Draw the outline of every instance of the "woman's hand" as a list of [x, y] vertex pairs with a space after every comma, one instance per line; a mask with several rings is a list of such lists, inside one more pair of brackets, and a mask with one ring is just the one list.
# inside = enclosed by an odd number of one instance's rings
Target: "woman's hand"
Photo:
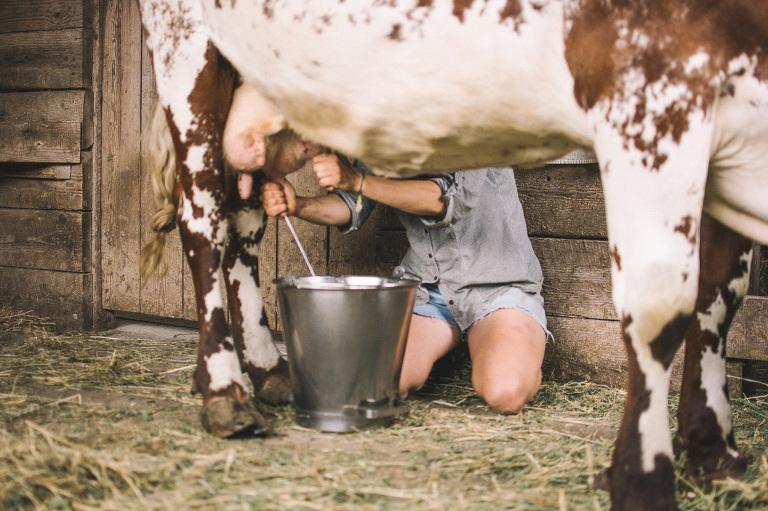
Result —
[[357, 170], [353, 168], [347, 159], [332, 153], [327, 153], [314, 156], [312, 160], [314, 172], [320, 185], [324, 187], [329, 191], [336, 189], [352, 192], [357, 192], [362, 176]]
[[295, 190], [291, 184], [287, 181], [283, 181], [283, 183], [278, 183], [271, 181], [265, 181], [261, 186], [260, 200], [267, 215], [275, 217], [280, 216], [291, 216], [296, 214], [297, 202]]

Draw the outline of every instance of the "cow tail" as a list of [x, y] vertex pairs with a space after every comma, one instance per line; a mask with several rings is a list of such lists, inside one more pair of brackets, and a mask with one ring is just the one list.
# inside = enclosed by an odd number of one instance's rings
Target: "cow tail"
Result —
[[176, 156], [165, 112], [158, 101], [153, 112], [149, 127], [142, 135], [142, 166], [149, 174], [151, 179], [154, 197], [158, 210], [153, 216], [151, 222], [151, 228], [154, 234], [149, 242], [142, 248], [140, 256], [140, 277], [145, 281], [162, 266], [161, 275], [167, 271], [167, 264], [165, 247], [166, 235], [175, 228], [177, 208], [173, 200], [173, 192], [176, 176]]

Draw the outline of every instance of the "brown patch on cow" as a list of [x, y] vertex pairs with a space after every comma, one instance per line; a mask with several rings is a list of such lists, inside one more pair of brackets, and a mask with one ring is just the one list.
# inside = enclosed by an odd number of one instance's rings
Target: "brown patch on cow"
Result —
[[610, 253], [611, 260], [613, 261], [616, 266], [618, 271], [621, 271], [621, 257], [619, 253], [618, 249], [616, 245], [614, 245]]
[[582, 107], [586, 109], [592, 108], [600, 98], [606, 96], [614, 85], [616, 77], [615, 63], [610, 55], [610, 49], [615, 47], [618, 35], [615, 23], [608, 15], [601, 3], [588, 1], [583, 4], [582, 8], [572, 20], [573, 25], [566, 37], [565, 56], [575, 80], [574, 91], [575, 98]]
[[[653, 140], [647, 141], [639, 135], [626, 139], [648, 156], [644, 163], [649, 168], [658, 170], [668, 158], [659, 148], [659, 141], [667, 136], [678, 143], [688, 128], [688, 116], [694, 111], [708, 112], [719, 92], [716, 82], [726, 83], [728, 62], [741, 55], [759, 57], [756, 75], [763, 79], [768, 73], [768, 64], [763, 56], [768, 47], [768, 12], [761, 1], [709, 1], [701, 2], [657, 0], [636, 1], [618, 0], [611, 3], [600, 0], [583, 0], [580, 6], [568, 15], [573, 27], [566, 36], [566, 58], [575, 80], [574, 96], [583, 108], [590, 109], [603, 99], [623, 105], [630, 96], [637, 100], [635, 117], [626, 121], [635, 126], [650, 117], [657, 130]], [[663, 84], [671, 89], [682, 86], [690, 92], [690, 96], [674, 102], [662, 112], [653, 112], [647, 107], [654, 98], [644, 97], [650, 84]], [[644, 78], [644, 84], [627, 90], [625, 80], [636, 71]], [[709, 59], [696, 68], [687, 67], [691, 58], [700, 53], [706, 54]], [[628, 132], [625, 125], [616, 127], [619, 132]]]
[[523, 11], [522, 5], [519, 0], [508, 0], [505, 5], [499, 13], [501, 23], [507, 19], [513, 19], [516, 23], [520, 21], [520, 17]]
[[680, 233], [685, 236], [688, 241], [692, 245], [696, 243], [696, 223], [690, 215], [685, 216], [679, 224], [674, 227], [674, 232]]
[[264, 16], [268, 19], [272, 19], [274, 15], [274, 0], [265, 0], [262, 11]]
[[[709, 106], [712, 100], [710, 79], [726, 69], [728, 62], [742, 54], [761, 56], [768, 47], [768, 15], [763, 2], [758, 0], [746, 1], [736, 0], [696, 2], [694, 7], [690, 1], [647, 0], [640, 3], [625, 0], [608, 3], [601, 0], [584, 0], [580, 9], [571, 14], [573, 28], [566, 36], [566, 57], [582, 93], [576, 96], [584, 108], [591, 108], [599, 99], [617, 94], [618, 79], [630, 69], [640, 69], [650, 84], [666, 76], [672, 84], [686, 83], [692, 89], [695, 97], [706, 99]], [[701, 51], [710, 56], [710, 61], [698, 72], [686, 73], [682, 65], [692, 56]], [[618, 25], [624, 25], [629, 33], [628, 39], [619, 41]], [[635, 35], [641, 35], [649, 39], [646, 47], [630, 40]], [[768, 64], [762, 62], [758, 78], [763, 78]]]
[[691, 315], [687, 314], [677, 316], [667, 323], [662, 329], [658, 336], [650, 343], [650, 347], [653, 359], [663, 364], [664, 368], [668, 370], [671, 365], [676, 352], [683, 340], [686, 331], [691, 321]]
[[460, 22], [464, 23], [464, 11], [471, 8], [475, 0], [454, 0], [453, 15], [457, 17]]
[[392, 40], [397, 41], [402, 41], [401, 29], [401, 25], [399, 24], [394, 24], [391, 31], [387, 37]]

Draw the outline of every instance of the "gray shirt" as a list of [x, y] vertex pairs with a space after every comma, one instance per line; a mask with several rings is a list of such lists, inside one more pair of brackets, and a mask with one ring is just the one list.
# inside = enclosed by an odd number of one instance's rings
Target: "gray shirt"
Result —
[[[517, 287], [544, 303], [540, 295], [543, 279], [540, 265], [530, 243], [512, 169], [489, 168], [449, 174], [424, 176], [417, 178], [432, 180], [440, 186], [447, 208], [444, 218], [424, 217], [395, 210], [405, 229], [410, 246], [402, 262], [405, 270], [420, 277], [423, 283], [436, 283], [452, 315], [462, 330], [469, 328], [495, 298], [504, 293], [511, 286]], [[362, 211], [355, 212], [356, 193], [336, 191], [350, 208], [352, 217], [349, 225], [339, 228], [343, 232], [350, 232], [359, 228], [366, 220], [375, 206], [375, 202], [364, 197]], [[415, 304], [426, 303], [428, 298], [426, 290], [418, 288]], [[356, 161], [355, 166], [360, 172], [371, 173], [368, 168]]]

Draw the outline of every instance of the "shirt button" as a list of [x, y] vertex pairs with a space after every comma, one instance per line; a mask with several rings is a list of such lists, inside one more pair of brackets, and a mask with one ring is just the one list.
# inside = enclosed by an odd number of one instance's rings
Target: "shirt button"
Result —
[[451, 306], [452, 304], [453, 306], [454, 302], [453, 300], [449, 300], [448, 302]]
[[433, 256], [431, 253], [429, 254], [428, 255], [429, 258], [433, 258]]

